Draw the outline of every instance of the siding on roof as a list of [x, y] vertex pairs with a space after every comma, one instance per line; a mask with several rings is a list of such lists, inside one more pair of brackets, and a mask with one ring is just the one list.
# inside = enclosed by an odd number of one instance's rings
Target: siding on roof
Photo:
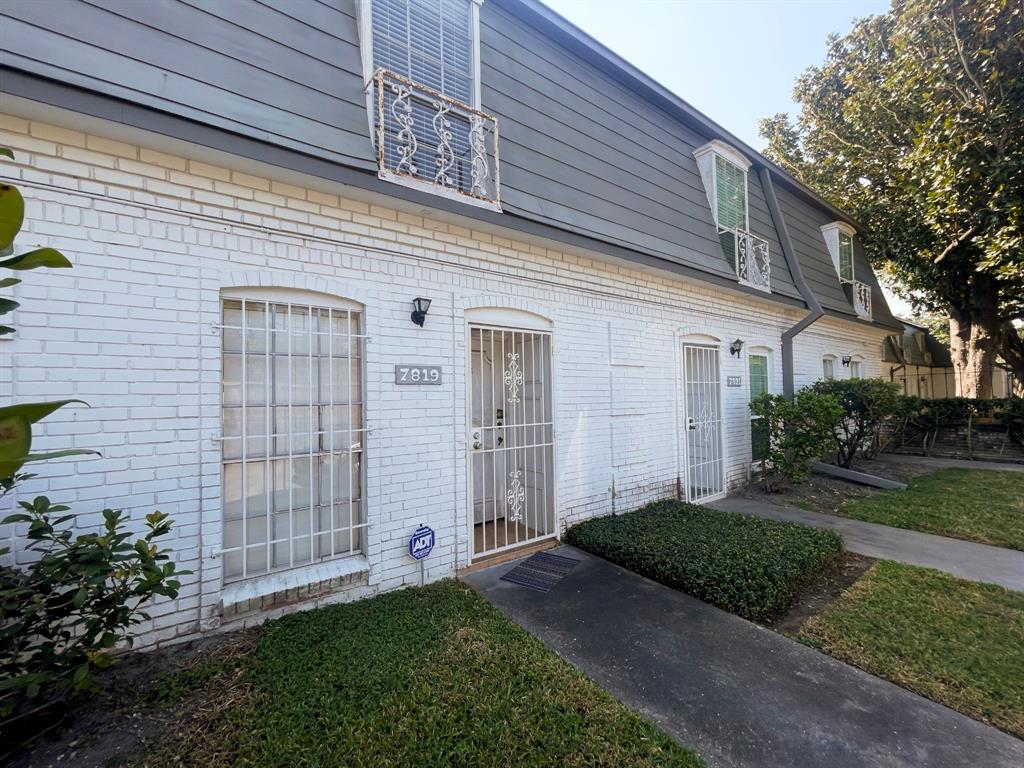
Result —
[[[5, 37], [0, 64], [374, 174], [376, 167], [366, 111], [354, 0], [49, 0], [7, 0], [0, 8]], [[527, 21], [515, 0], [489, 0], [481, 7], [481, 60], [482, 106], [500, 121], [502, 200], [511, 227], [519, 218], [547, 225], [734, 281], [733, 268], [723, 256], [693, 151], [711, 137], [645, 97], [622, 78], [595, 64], [594, 55]], [[791, 190], [779, 189], [779, 200], [806, 278], [826, 309], [854, 314], [838, 283], [818, 227], [832, 217]], [[770, 243], [773, 293], [793, 299], [800, 297], [783, 255], [754, 166], [749, 174], [750, 229]], [[878, 292], [874, 305], [880, 310], [885, 301]], [[467, 205], [466, 216], [483, 215]]]

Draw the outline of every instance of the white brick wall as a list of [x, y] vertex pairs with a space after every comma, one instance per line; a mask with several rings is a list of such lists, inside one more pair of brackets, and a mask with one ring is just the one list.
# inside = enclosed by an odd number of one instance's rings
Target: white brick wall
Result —
[[[18, 184], [27, 200], [26, 224], [18, 246], [53, 245], [73, 259], [74, 270], [31, 272], [18, 288], [17, 338], [0, 343], [5, 358], [0, 393], [17, 400], [77, 396], [92, 407], [64, 409], [40, 424], [35, 448], [92, 447], [103, 457], [47, 463], [20, 492], [23, 498], [45, 493], [73, 506], [80, 527], [96, 527], [103, 507], [125, 508], [136, 526], [154, 508], [169, 513], [175, 522], [172, 544], [181, 567], [191, 569], [178, 599], [155, 606], [152, 623], [140, 629], [142, 644], [160, 643], [211, 628], [256, 621], [301, 607], [360, 597], [419, 581], [419, 567], [406, 554], [407, 537], [420, 522], [436, 529], [439, 543], [426, 563], [427, 580], [450, 576], [469, 560], [466, 476], [465, 309], [482, 306], [521, 308], [553, 321], [559, 507], [562, 528], [588, 516], [626, 510], [677, 492], [677, 345], [685, 334], [708, 334], [721, 340], [722, 377], [742, 376], [743, 387], [724, 389], [724, 440], [728, 487], [747, 479], [749, 446], [745, 357], [727, 353], [732, 338], [771, 348], [774, 389], [781, 391], [780, 334], [803, 314], [757, 298], [511, 239], [506, 232], [476, 230], [53, 126], [0, 116], [0, 143], [16, 150], [18, 163], [3, 163], [1, 176]], [[237, 604], [226, 618], [221, 608], [219, 412], [220, 382], [219, 291], [240, 286], [287, 287], [334, 294], [366, 305], [366, 418], [373, 431], [366, 440], [367, 570], [346, 565], [279, 579], [289, 594], [252, 602], [240, 588]], [[822, 320], [800, 338], [796, 354], [798, 384], [820, 377], [820, 354], [861, 354], [871, 375], [878, 375], [882, 332], [835, 320]], [[442, 364], [445, 384], [435, 388], [396, 388], [391, 379], [397, 361]], [[409, 323], [410, 300], [419, 294], [434, 299], [424, 329]], [[13, 547], [7, 561], [26, 561], [20, 530], [9, 526], [0, 541]]]

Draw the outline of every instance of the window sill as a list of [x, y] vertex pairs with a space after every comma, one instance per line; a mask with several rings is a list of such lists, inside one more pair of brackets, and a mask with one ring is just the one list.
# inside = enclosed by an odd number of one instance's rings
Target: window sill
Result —
[[266, 608], [273, 604], [298, 602], [326, 592], [369, 574], [369, 562], [363, 554], [351, 556], [295, 568], [225, 585], [222, 592], [222, 608], [225, 616]]

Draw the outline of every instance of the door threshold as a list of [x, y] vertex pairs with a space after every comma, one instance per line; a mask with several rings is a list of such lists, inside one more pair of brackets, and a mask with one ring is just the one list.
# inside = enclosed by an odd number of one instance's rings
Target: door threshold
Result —
[[459, 577], [490, 567], [515, 560], [532, 554], [559, 546], [561, 543], [557, 538], [553, 537], [536, 542], [523, 544], [523, 545], [491, 554], [482, 556], [469, 565], [456, 571], [456, 575]]

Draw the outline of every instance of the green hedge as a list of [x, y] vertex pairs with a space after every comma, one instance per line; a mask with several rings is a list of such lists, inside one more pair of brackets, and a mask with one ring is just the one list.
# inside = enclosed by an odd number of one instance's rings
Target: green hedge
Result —
[[645, 576], [748, 619], [765, 620], [781, 613], [789, 606], [800, 588], [834, 562], [842, 550], [842, 541], [836, 533], [807, 526], [724, 512], [675, 501], [660, 501], [628, 514], [591, 519], [569, 529], [566, 539], [571, 544]]

